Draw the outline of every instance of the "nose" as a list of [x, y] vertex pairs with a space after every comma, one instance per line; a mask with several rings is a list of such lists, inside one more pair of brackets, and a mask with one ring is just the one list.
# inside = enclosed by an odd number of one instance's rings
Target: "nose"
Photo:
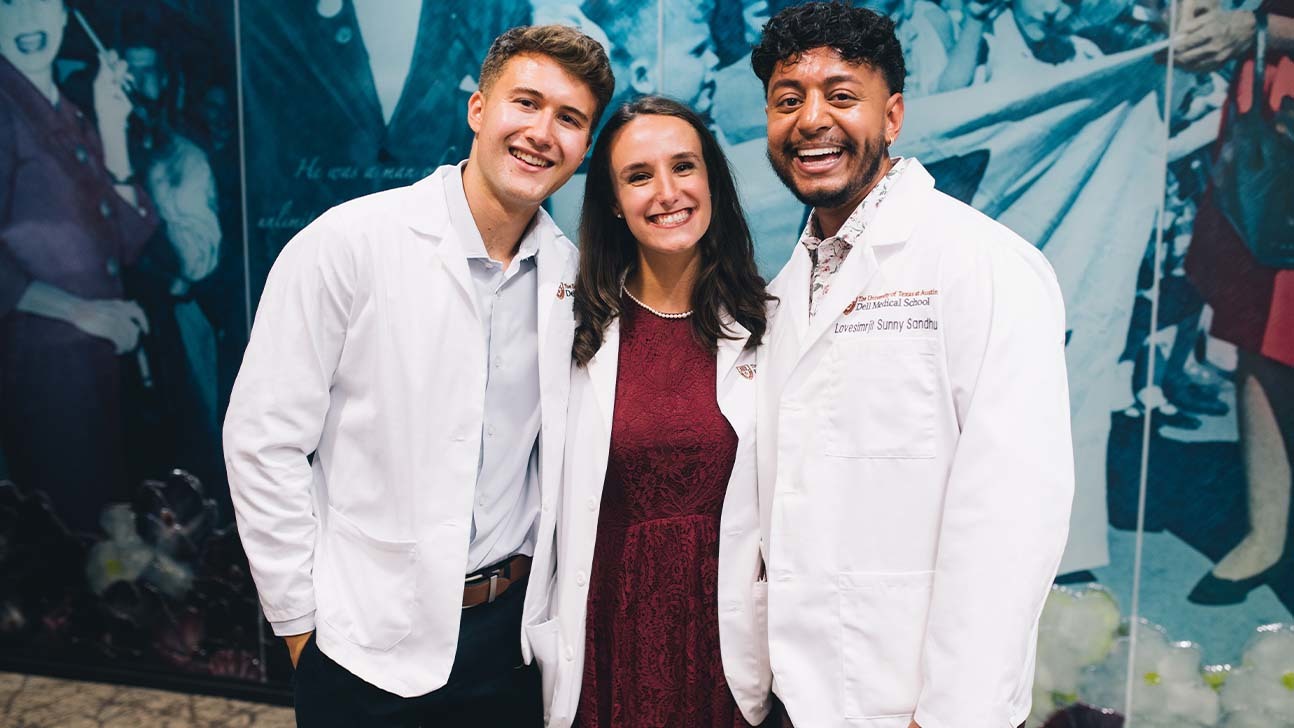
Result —
[[678, 191], [678, 187], [671, 175], [666, 174], [657, 177], [656, 196], [657, 202], [667, 211], [676, 204], [679, 195]]
[[14, 4], [14, 8], [11, 12], [11, 18], [16, 26], [22, 27], [24, 25], [28, 25], [34, 18], [34, 9], [31, 4], [25, 0], [19, 0]]
[[704, 70], [703, 75], [703, 79], [708, 80], [714, 75], [721, 59], [708, 45], [701, 55], [701, 62]]
[[542, 113], [535, 115], [532, 123], [526, 132], [526, 140], [533, 145], [536, 151], [545, 151], [554, 144], [554, 126], [557, 122], [553, 113]]
[[815, 136], [829, 128], [832, 124], [828, 106], [824, 94], [813, 92], [807, 95], [797, 117], [796, 122], [797, 127], [803, 136], [808, 137]]

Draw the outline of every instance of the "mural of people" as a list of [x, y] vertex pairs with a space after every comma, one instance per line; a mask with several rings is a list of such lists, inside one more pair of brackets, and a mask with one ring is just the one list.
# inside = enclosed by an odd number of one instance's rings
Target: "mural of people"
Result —
[[21, 486], [48, 494], [60, 517], [74, 530], [95, 532], [101, 507], [126, 494], [125, 445], [121, 418], [123, 383], [127, 368], [136, 367], [139, 337], [149, 330], [144, 310], [126, 297], [122, 278], [159, 222], [128, 152], [126, 128], [132, 105], [128, 97], [128, 64], [114, 52], [103, 53], [93, 87], [97, 125], [60, 92], [53, 67], [70, 17], [63, 2], [15, 0], [0, 4], [0, 302], [0, 435], [11, 475]]
[[[1226, 553], [1190, 592], [1189, 599], [1208, 606], [1241, 603], [1250, 591], [1282, 576], [1278, 569], [1288, 541], [1294, 440], [1294, 341], [1284, 323], [1294, 311], [1294, 271], [1258, 262], [1219, 204], [1220, 189], [1210, 189], [1196, 221], [1194, 238], [1187, 261], [1188, 272], [1215, 312], [1211, 334], [1237, 346], [1236, 399], [1248, 523], [1247, 535]], [[1206, 71], [1238, 59], [1244, 62], [1232, 82], [1228, 98], [1230, 114], [1246, 113], [1255, 105], [1273, 116], [1271, 134], [1278, 134], [1278, 124], [1289, 124], [1294, 115], [1294, 1], [1271, 0], [1260, 7], [1267, 13], [1268, 57], [1262, 60], [1266, 77], [1265, 98], [1253, 97], [1255, 13], [1251, 11], [1222, 12], [1215, 1], [1186, 3], [1177, 41], [1180, 63], [1187, 69]]]
[[[137, 665], [286, 685], [289, 663], [259, 626], [236, 533], [229, 530], [217, 431], [264, 275], [284, 242], [322, 211], [343, 200], [414, 181], [439, 164], [465, 158], [473, 140], [462, 113], [490, 40], [507, 27], [533, 21], [575, 24], [607, 46], [617, 77], [617, 103], [648, 92], [675, 96], [700, 112], [731, 162], [765, 277], [772, 277], [803, 229], [805, 211], [768, 168], [763, 91], [749, 66], [749, 51], [767, 17], [796, 0], [238, 0], [217, 0], [0, 0], [0, 481], [0, 536], [15, 548], [0, 552], [0, 613], [1, 653], [47, 643]], [[904, 47], [908, 115], [894, 154], [920, 157], [942, 189], [1001, 221], [1043, 250], [1064, 288], [1078, 486], [1062, 579], [1070, 585], [1045, 625], [1035, 705], [1059, 709], [1065, 695], [1119, 702], [1128, 663], [1156, 655], [1202, 664], [1238, 664], [1257, 625], [1294, 621], [1294, 577], [1289, 540], [1294, 407], [1287, 268], [1260, 264], [1218, 205], [1218, 164], [1233, 117], [1251, 109], [1257, 11], [1266, 11], [1268, 54], [1261, 110], [1273, 130], [1294, 128], [1289, 0], [1151, 0], [853, 0], [893, 19]], [[579, 177], [547, 203], [556, 221], [573, 234], [583, 186]], [[1125, 643], [1135, 582], [1139, 617], [1164, 626], [1142, 634], [1140, 657]], [[81, 10], [108, 50], [101, 57], [72, 11]], [[46, 555], [50, 572], [21, 567]], [[241, 78], [234, 61], [235, 33], [241, 44]]]
[[246, 140], [248, 147], [248, 215], [253, 299], [276, 253], [296, 231], [333, 204], [371, 192], [414, 182], [436, 167], [466, 158], [472, 139], [462, 111], [475, 86], [479, 66], [491, 40], [504, 29], [530, 21], [530, 4], [500, 0], [467, 3], [426, 0], [249, 0], [241, 4]]

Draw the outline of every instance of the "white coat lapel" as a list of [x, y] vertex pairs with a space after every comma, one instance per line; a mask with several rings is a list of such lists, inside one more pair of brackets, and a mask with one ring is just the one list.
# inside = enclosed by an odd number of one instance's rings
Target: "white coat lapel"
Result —
[[[850, 302], [861, 292], [875, 274], [878, 268], [875, 254], [871, 246], [865, 243], [854, 248], [831, 280], [827, 294], [818, 304], [816, 313], [809, 321], [807, 335], [801, 341], [800, 351], [802, 355], [812, 347], [841, 315]], [[803, 285], [797, 287], [807, 292], [809, 284], [807, 272]]]
[[[573, 294], [568, 281], [562, 279], [568, 274], [569, 260], [571, 252], [560, 239], [556, 228], [541, 209], [536, 214], [541, 217], [535, 221], [537, 234], [542, 236], [539, 242], [539, 253], [536, 258], [537, 274], [537, 296], [538, 350], [540, 366], [540, 382], [553, 381], [552, 376], [558, 373], [548, 371], [550, 361], [560, 361], [548, 355], [548, 348], [556, 341], [565, 342], [567, 337], [554, 337], [549, 328], [554, 306]], [[563, 371], [568, 373], [568, 369], [563, 365]], [[564, 364], [568, 360], [561, 358]]]
[[808, 252], [798, 243], [793, 250], [791, 257], [770, 288], [779, 299], [772, 315], [777, 317], [784, 327], [788, 326], [794, 333], [793, 340], [798, 343], [804, 341], [809, 324], [808, 309], [808, 288], [811, 264]]
[[618, 365], [620, 320], [618, 316], [608, 324], [604, 333], [602, 346], [587, 365], [588, 374], [590, 378], [594, 395], [602, 417], [608, 438], [611, 431], [614, 411], [616, 383]]
[[[806, 353], [843, 313], [852, 301], [862, 293], [879, 269], [877, 249], [904, 243], [910, 238], [920, 218], [921, 208], [935, 181], [916, 159], [912, 159], [901, 174], [876, 212], [875, 217], [831, 281], [827, 296], [819, 303], [816, 314], [809, 322], [808, 335], [802, 339], [800, 354]], [[809, 277], [807, 269], [798, 285], [791, 287], [797, 291], [803, 290], [807, 296]]]
[[732, 385], [731, 377], [737, 376], [749, 379], [754, 377], [754, 363], [740, 365], [747, 368], [748, 373], [739, 372], [736, 364], [744, 350], [751, 333], [743, 326], [725, 314], [723, 321], [728, 331], [738, 337], [734, 339], [718, 339], [716, 386], [716, 396], [721, 412], [733, 424], [734, 410], [732, 398], [728, 395], [738, 389]]
[[452, 228], [444, 200], [444, 178], [448, 167], [443, 167], [435, 173], [414, 184], [409, 190], [411, 194], [409, 205], [410, 229], [429, 240], [469, 308], [478, 321], [481, 317], [466, 257], [461, 243]]

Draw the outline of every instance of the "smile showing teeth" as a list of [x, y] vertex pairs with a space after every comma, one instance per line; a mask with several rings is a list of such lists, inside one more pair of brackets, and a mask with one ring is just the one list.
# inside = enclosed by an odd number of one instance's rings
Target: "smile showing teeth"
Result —
[[553, 166], [554, 162], [538, 157], [516, 149], [509, 149], [510, 153], [516, 158], [530, 165], [547, 168]]
[[822, 147], [803, 149], [797, 150], [797, 156], [802, 159], [820, 158], [829, 155], [833, 155], [840, 154], [843, 150], [839, 147], [832, 146], [830, 147]]
[[47, 40], [47, 36], [44, 31], [24, 33], [14, 37], [15, 45], [20, 52], [24, 54], [38, 53], [46, 48]]
[[665, 226], [677, 225], [689, 219], [692, 213], [691, 208], [680, 210], [672, 213], [668, 213], [650, 216], [648, 218], [653, 224]]

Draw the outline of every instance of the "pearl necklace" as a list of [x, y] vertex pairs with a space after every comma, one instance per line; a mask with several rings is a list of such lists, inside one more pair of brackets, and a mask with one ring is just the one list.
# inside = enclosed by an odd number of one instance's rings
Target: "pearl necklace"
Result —
[[651, 307], [635, 297], [627, 288], [622, 286], [622, 291], [634, 302], [649, 312], [659, 317], [666, 319], [683, 319], [691, 316], [694, 311], [690, 310], [679, 313], [665, 313]]

